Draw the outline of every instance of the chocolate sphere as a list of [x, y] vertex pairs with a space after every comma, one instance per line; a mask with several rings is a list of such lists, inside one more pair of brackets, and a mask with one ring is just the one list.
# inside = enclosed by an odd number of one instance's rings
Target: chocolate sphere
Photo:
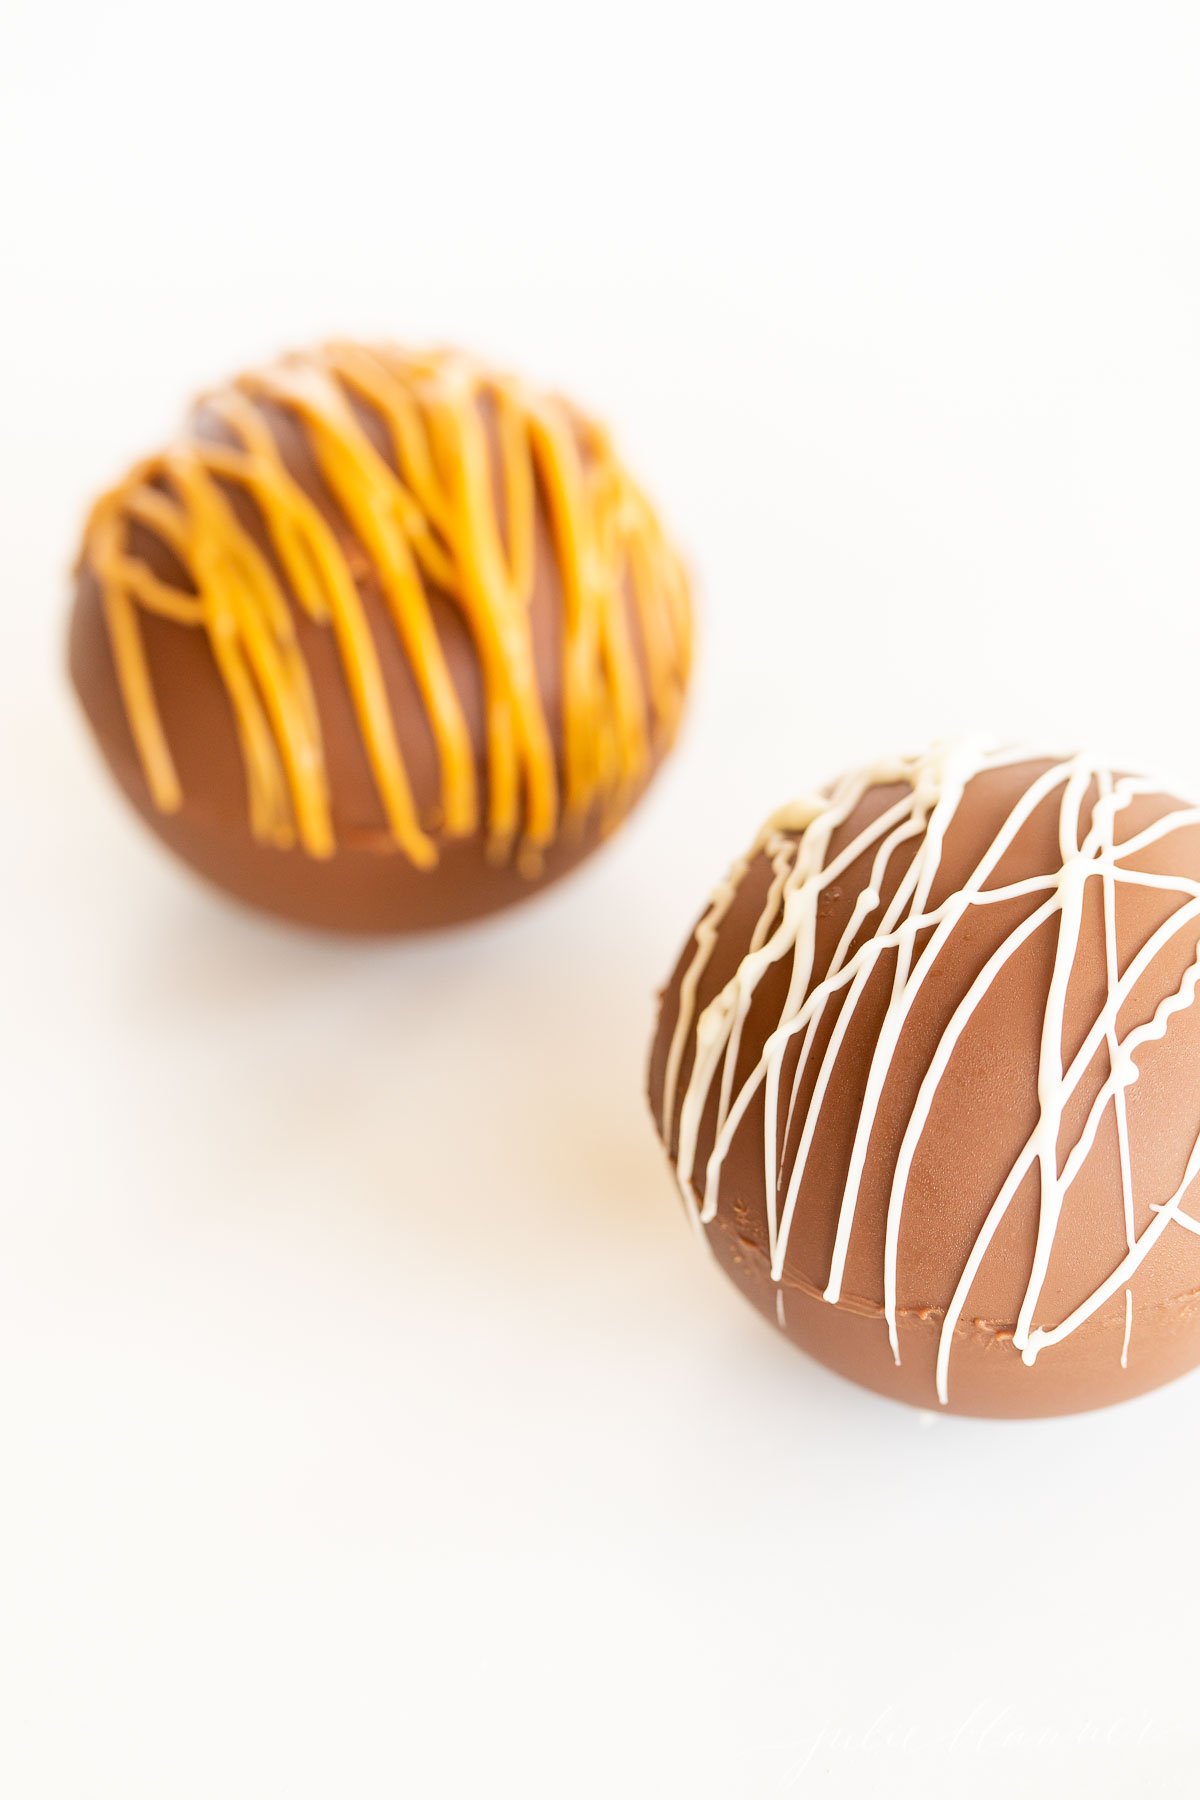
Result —
[[673, 741], [690, 666], [690, 606], [686, 578], [649, 505], [598, 426], [569, 404], [455, 355], [336, 343], [240, 377], [197, 403], [181, 435], [98, 501], [85, 529], [70, 636], [70, 672], [101, 749], [121, 787], [158, 836], [195, 868], [242, 899], [304, 923], [358, 931], [397, 931], [468, 919], [528, 895], [578, 862], [629, 810]]
[[650, 1102], [686, 1203], [719, 1263], [773, 1325], [828, 1366], [874, 1390], [920, 1406], [1002, 1417], [1061, 1413], [1107, 1405], [1175, 1378], [1200, 1359], [1200, 810], [1084, 755], [1062, 759], [956, 744], [863, 770], [775, 815], [709, 903], [663, 995], [650, 1069]]

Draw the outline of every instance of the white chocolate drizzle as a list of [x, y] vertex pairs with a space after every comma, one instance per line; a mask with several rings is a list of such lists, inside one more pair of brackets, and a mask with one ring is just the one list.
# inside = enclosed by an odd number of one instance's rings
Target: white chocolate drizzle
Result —
[[[905, 1127], [890, 1185], [885, 1224], [883, 1311], [893, 1355], [900, 1362], [897, 1285], [900, 1229], [908, 1180], [943, 1077], [966, 1027], [1006, 964], [1042, 928], [1055, 929], [1055, 950], [1038, 1051], [1036, 1125], [1005, 1177], [968, 1255], [941, 1325], [936, 1376], [938, 1399], [946, 1405], [954, 1334], [986, 1252], [1030, 1171], [1037, 1170], [1039, 1195], [1034, 1252], [1012, 1339], [1025, 1364], [1065, 1339], [1125, 1287], [1125, 1327], [1120, 1366], [1127, 1367], [1133, 1303], [1128, 1283], [1170, 1223], [1200, 1234], [1200, 1222], [1180, 1210], [1200, 1170], [1200, 1132], [1176, 1192], [1151, 1207], [1153, 1218], [1136, 1234], [1127, 1109], [1127, 1091], [1138, 1080], [1137, 1050], [1163, 1036], [1173, 1015], [1192, 1005], [1200, 982], [1200, 882], [1128, 867], [1131, 858], [1177, 831], [1200, 825], [1200, 809], [1177, 803], [1138, 833], [1118, 843], [1115, 821], [1136, 796], [1165, 796], [1160, 785], [1115, 772], [1082, 753], [1034, 773], [966, 880], [937, 904], [930, 903], [946, 837], [971, 780], [988, 770], [1045, 762], [1026, 749], [996, 749], [973, 740], [935, 746], [923, 756], [891, 759], [845, 777], [825, 796], [806, 798], [774, 815], [716, 892], [695, 931], [695, 951], [684, 973], [665, 1074], [663, 1115], [668, 1136], [673, 1129], [688, 1038], [694, 1058], [679, 1105], [675, 1165], [680, 1190], [701, 1229], [717, 1217], [723, 1164], [747, 1109], [762, 1090], [766, 1221], [771, 1277], [779, 1285], [808, 1159], [838, 1058], [865, 989], [885, 953], [896, 953], [890, 991], [870, 1059], [844, 1185], [824, 1300], [839, 1303], [873, 1127], [905, 1023], [942, 950], [969, 909], [1036, 899], [985, 962], [940, 1034]], [[1126, 1253], [1085, 1302], [1055, 1325], [1035, 1324], [1065, 1200], [1086, 1160], [1110, 1105], [1115, 1117]], [[1102, 885], [1106, 996], [1079, 1049], [1064, 1067], [1063, 1035], [1068, 986], [1079, 945], [1085, 894], [1091, 880]], [[745, 876], [760, 854], [771, 860], [771, 883], [745, 955], [733, 976], [696, 1017], [700, 981]], [[1057, 793], [1060, 867], [1025, 879], [988, 885], [1024, 824]], [[1155, 959], [1189, 926], [1197, 938], [1196, 956], [1148, 1021], [1119, 1034], [1120, 1011]], [[1122, 885], [1151, 887], [1180, 901], [1122, 970], [1117, 963], [1116, 895]], [[787, 957], [792, 965], [782, 1013], [751, 1069], [734, 1089], [743, 1027], [765, 973]], [[813, 979], [819, 904], [844, 873], [870, 852], [870, 872], [821, 979]], [[784, 1193], [778, 1122], [785, 1060], [798, 1039], [784, 1128], [785, 1144], [826, 1011], [836, 995], [842, 1001], [818, 1063]], [[1060, 1143], [1065, 1112], [1100, 1050], [1107, 1050], [1108, 1071], [1065, 1158]], [[833, 838], [872, 788], [900, 785], [906, 792], [831, 856]], [[703, 1170], [697, 1168], [700, 1131], [716, 1089], [715, 1140]], [[903, 845], [915, 846], [886, 906], [882, 897], [889, 864]], [[777, 1284], [776, 1317], [785, 1324], [782, 1287]], [[1084, 805], [1095, 794], [1085, 829]]]

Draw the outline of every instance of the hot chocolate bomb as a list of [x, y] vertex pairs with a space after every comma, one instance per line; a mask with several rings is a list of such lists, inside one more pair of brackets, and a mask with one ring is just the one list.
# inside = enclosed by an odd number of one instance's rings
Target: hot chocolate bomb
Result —
[[710, 901], [663, 995], [650, 1072], [650, 1102], [688, 1207], [719, 1263], [774, 1326], [830, 1367], [875, 1390], [918, 1405], [986, 1415], [1033, 1416], [1104, 1406], [1173, 1379], [1200, 1360], [1200, 809], [1082, 755], [1062, 760], [960, 744], [865, 769], [775, 815]]
[[243, 376], [199, 401], [181, 435], [97, 502], [85, 531], [70, 638], [71, 676], [110, 768], [142, 817], [186, 861], [240, 898], [305, 923], [362, 931], [400, 930], [462, 920], [519, 899], [572, 867], [629, 811], [672, 741], [681, 711], [690, 658], [690, 606], [686, 578], [649, 505], [598, 426], [571, 405], [456, 355], [336, 343]]

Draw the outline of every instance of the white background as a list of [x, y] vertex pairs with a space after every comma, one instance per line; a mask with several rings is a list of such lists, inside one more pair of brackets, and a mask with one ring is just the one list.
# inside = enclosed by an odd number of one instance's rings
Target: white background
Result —
[[[856, 760], [967, 727], [1104, 750], [1199, 790], [1200, 486], [1200, 12], [1192, 5], [529, 4], [18, 3], [1, 26], [0, 777], [4, 790], [3, 1189], [0, 1204], [0, 1790], [8, 1800], [242, 1800], [463, 1795], [763, 1797], [801, 1793], [1128, 1794], [1195, 1782], [1197, 1381], [1104, 1415], [1036, 1427], [931, 1420], [845, 1387], [775, 1339], [700, 1255], [679, 1214], [640, 1096], [653, 996], [703, 895], [770, 806]], [[175, 870], [125, 814], [92, 756], [60, 671], [69, 561], [86, 499], [171, 427], [191, 390], [258, 356], [332, 331], [463, 342], [574, 392], [607, 418], [693, 559], [704, 621], [690, 728], [669, 771], [615, 846], [528, 911], [443, 939], [375, 946], [316, 940], [243, 916]]]

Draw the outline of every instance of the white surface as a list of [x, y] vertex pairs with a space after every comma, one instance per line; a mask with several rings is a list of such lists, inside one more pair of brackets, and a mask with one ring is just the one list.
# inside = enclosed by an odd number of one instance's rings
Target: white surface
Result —
[[[0, 26], [3, 626], [0, 755], [7, 832], [0, 1306], [0, 1791], [14, 1800], [473, 1795], [760, 1797], [805, 1792], [1125, 1794], [1194, 1781], [1196, 1379], [1114, 1413], [1039, 1428], [932, 1422], [844, 1387], [773, 1339], [690, 1241], [640, 1102], [652, 997], [703, 894], [770, 805], [855, 759], [967, 726], [1101, 748], [1199, 789], [1200, 479], [1200, 13], [1183, 6], [464, 5], [22, 4]], [[190, 389], [265, 351], [334, 329], [464, 341], [574, 390], [604, 413], [690, 551], [702, 585], [703, 656], [687, 741], [641, 814], [606, 855], [527, 912], [441, 941], [370, 947], [311, 941], [227, 909], [174, 869], [125, 815], [90, 754], [59, 673], [66, 570], [85, 499], [171, 424]]]

